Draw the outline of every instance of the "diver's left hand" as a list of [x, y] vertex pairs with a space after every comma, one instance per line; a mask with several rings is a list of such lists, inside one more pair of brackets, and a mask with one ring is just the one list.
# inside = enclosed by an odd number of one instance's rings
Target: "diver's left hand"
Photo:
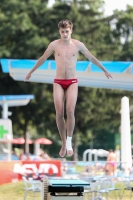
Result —
[[111, 78], [113, 79], [110, 73], [106, 71], [107, 72], [104, 72], [106, 76], [108, 79]]

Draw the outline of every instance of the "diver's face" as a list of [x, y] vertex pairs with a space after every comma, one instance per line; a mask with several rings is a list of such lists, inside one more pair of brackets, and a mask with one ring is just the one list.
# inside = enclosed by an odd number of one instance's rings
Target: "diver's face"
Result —
[[68, 28], [60, 28], [59, 31], [60, 35], [62, 40], [69, 40], [71, 38], [72, 30], [69, 26]]

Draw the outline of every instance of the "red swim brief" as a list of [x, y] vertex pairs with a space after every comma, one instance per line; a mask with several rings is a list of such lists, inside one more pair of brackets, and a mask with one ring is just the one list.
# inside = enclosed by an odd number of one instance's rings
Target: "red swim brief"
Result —
[[54, 83], [60, 84], [63, 88], [64, 89], [66, 90], [71, 84], [76, 83], [79, 81], [76, 79], [54, 79]]

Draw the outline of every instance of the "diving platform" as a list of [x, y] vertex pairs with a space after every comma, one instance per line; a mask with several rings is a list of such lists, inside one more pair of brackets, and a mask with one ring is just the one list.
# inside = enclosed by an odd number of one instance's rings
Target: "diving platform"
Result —
[[[102, 65], [112, 74], [113, 79], [107, 79], [107, 78], [102, 70], [98, 67], [89, 61], [77, 61], [76, 68], [77, 75], [78, 81], [79, 86], [97, 88], [115, 89], [122, 90], [128, 90], [132, 91], [133, 89], [133, 61], [128, 62], [116, 61], [101, 61]], [[33, 67], [37, 60], [14, 59], [13, 59], [0, 59], [2, 70], [5, 73], [9, 73], [12, 78], [17, 81], [24, 81], [25, 78], [27, 74]], [[55, 76], [56, 67], [56, 63], [55, 60], [46, 60], [43, 65], [40, 66], [32, 75], [29, 81], [29, 82], [33, 82], [44, 83], [52, 84]]]

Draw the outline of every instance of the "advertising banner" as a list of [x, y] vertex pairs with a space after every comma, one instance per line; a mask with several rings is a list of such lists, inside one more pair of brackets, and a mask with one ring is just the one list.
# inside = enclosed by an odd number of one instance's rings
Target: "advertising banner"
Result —
[[36, 174], [38, 173], [42, 175], [45, 175], [49, 177], [60, 177], [62, 173], [61, 172], [61, 161], [57, 160], [50, 160], [48, 161], [13, 161], [9, 162], [5, 161], [0, 162], [0, 185], [3, 184], [11, 182], [15, 182], [21, 180], [23, 175], [27, 175], [27, 176], [31, 175], [31, 176]]
[[3, 162], [0, 162], [0, 185], [7, 183], [13, 182], [18, 179], [18, 174], [14, 172], [14, 166], [16, 165], [21, 166], [21, 161], [13, 161], [9, 162], [5, 161], [1, 161]]
[[38, 172], [39, 174], [43, 174], [47, 176], [61, 176], [61, 161], [55, 160], [50, 160], [46, 161], [22, 161], [22, 173], [29, 174], [36, 174]]

